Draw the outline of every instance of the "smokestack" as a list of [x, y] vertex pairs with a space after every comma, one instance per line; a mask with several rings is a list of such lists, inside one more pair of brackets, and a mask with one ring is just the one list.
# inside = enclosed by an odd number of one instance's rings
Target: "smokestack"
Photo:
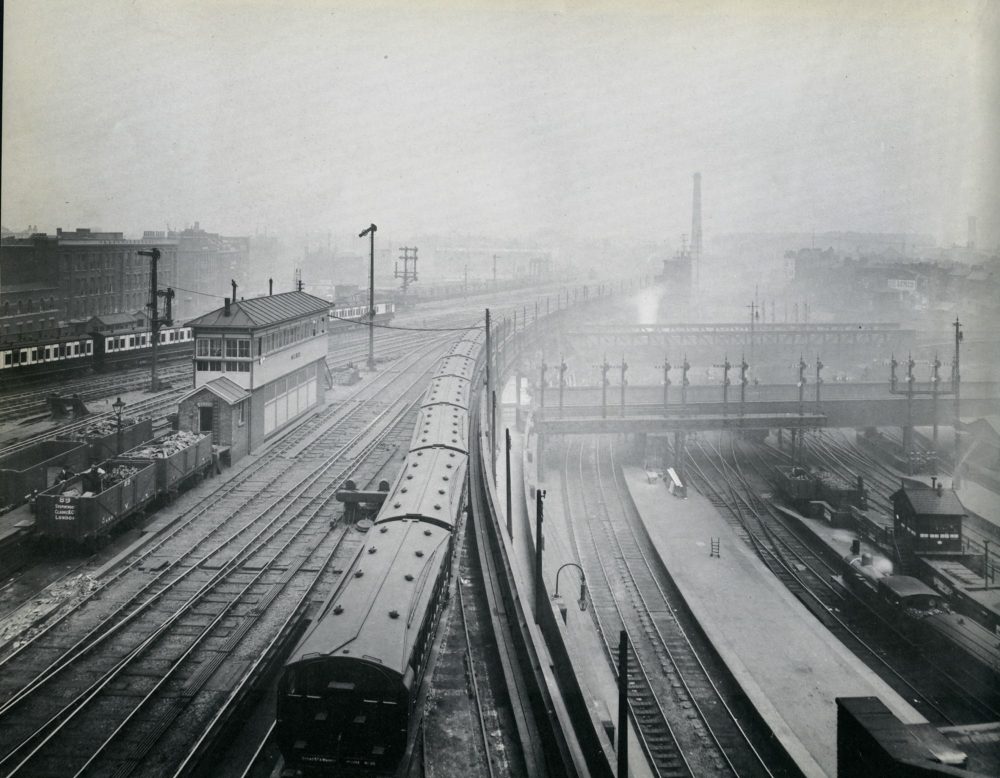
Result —
[[700, 260], [702, 249], [702, 229], [701, 206], [701, 173], [695, 172], [693, 178], [693, 206], [692, 217], [691, 250], [692, 259], [696, 262]]
[[973, 250], [976, 248], [977, 238], [977, 218], [974, 216], [968, 216], [968, 223], [967, 246], [968, 250]]
[[268, 295], [271, 296], [273, 295], [273, 278], [269, 278], [269, 291]]
[[235, 302], [236, 300], [237, 286], [237, 282], [236, 284], [235, 280], [231, 280], [232, 290], [232, 301]]
[[228, 317], [231, 315], [230, 304], [230, 297], [226, 297], [224, 300], [224, 316]]

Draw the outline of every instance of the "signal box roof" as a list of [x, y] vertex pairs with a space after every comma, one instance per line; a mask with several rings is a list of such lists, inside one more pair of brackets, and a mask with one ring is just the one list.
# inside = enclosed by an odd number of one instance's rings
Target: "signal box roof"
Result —
[[188, 322], [188, 327], [255, 329], [278, 324], [317, 314], [327, 314], [330, 308], [330, 302], [304, 292], [293, 291], [273, 295], [236, 301], [230, 305], [230, 316], [225, 316], [225, 306], [221, 307]]
[[890, 496], [894, 504], [901, 502], [908, 504], [916, 515], [949, 516], [964, 516], [968, 514], [954, 490], [950, 489], [937, 489], [923, 485], [906, 484]]

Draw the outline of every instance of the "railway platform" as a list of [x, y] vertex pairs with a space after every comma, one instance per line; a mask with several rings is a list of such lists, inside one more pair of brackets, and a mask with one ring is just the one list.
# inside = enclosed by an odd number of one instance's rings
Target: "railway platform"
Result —
[[[559, 493], [558, 479], [538, 481], [533, 447], [534, 435], [527, 441], [522, 433], [515, 429], [514, 406], [505, 404], [498, 420], [498, 428], [509, 427], [511, 434], [512, 538], [508, 538], [508, 548], [517, 578], [524, 583], [532, 580], [534, 563], [529, 539], [534, 537], [534, 497], [529, 493], [532, 487], [546, 489], [544, 521], [543, 575], [550, 591], [555, 592], [558, 570], [566, 563], [577, 563], [567, 531]], [[563, 637], [575, 672], [594, 719], [606, 723], [607, 748], [614, 750], [618, 712], [617, 682], [590, 612], [580, 611], [575, 602], [579, 586], [579, 574], [568, 568], [558, 580], [567, 606], [566, 621], [558, 620], [564, 626]], [[642, 756], [642, 750], [634, 729], [630, 722], [629, 741], [629, 775], [633, 778], [652, 778], [652, 773]], [[506, 486], [502, 456], [497, 467], [497, 493], [503, 496]], [[524, 600], [531, 602], [525, 586]]]
[[623, 467], [625, 481], [638, 512], [664, 564], [699, 623], [754, 706], [807, 777], [837, 774], [837, 697], [877, 696], [905, 723], [923, 723], [927, 720], [835, 639], [777, 578], [770, 573], [705, 497], [691, 491], [686, 499], [671, 497], [661, 482], [650, 483], [644, 470], [634, 467]]

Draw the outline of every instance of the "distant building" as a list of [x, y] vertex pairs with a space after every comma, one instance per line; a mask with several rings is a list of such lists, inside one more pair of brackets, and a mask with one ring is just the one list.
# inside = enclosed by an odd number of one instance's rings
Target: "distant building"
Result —
[[197, 220], [193, 226], [183, 230], [163, 232], [146, 231], [143, 239], [156, 240], [164, 237], [176, 243], [177, 249], [175, 291], [175, 318], [182, 319], [194, 317], [217, 307], [220, 299], [231, 294], [231, 281], [235, 280], [240, 288], [244, 290], [248, 281], [249, 237], [228, 237], [203, 230]]
[[176, 240], [165, 238], [133, 240], [125, 238], [122, 232], [100, 232], [84, 228], [68, 231], [58, 228], [55, 236], [37, 233], [26, 238], [9, 236], [0, 240], [0, 336], [4, 342], [33, 340], [50, 335], [70, 323], [106, 314], [129, 313], [144, 309], [149, 301], [149, 258], [137, 255], [137, 251], [156, 247], [162, 252], [158, 265], [158, 284], [161, 289], [175, 284]]

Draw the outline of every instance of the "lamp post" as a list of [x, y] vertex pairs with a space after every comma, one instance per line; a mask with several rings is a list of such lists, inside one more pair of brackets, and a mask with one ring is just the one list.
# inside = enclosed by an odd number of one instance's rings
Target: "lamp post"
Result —
[[579, 607], [581, 611], [585, 611], [587, 607], [587, 591], [585, 575], [583, 570], [579, 564], [572, 562], [568, 562], [561, 565], [557, 571], [555, 593], [553, 597], [554, 600], [559, 597], [559, 577], [564, 568], [571, 566], [576, 568], [580, 573], [581, 582], [580, 587], [580, 596], [578, 602]]
[[122, 419], [122, 414], [126, 404], [119, 396], [112, 405], [112, 408], [115, 414], [117, 424], [116, 431], [117, 445], [116, 449], [117, 453], [121, 454], [121, 441]]
[[365, 237], [366, 235], [370, 237], [370, 263], [369, 286], [369, 329], [368, 370], [375, 370], [374, 347], [374, 320], [375, 314], [374, 291], [374, 237], [378, 227], [373, 223], [359, 234], [359, 238]]

